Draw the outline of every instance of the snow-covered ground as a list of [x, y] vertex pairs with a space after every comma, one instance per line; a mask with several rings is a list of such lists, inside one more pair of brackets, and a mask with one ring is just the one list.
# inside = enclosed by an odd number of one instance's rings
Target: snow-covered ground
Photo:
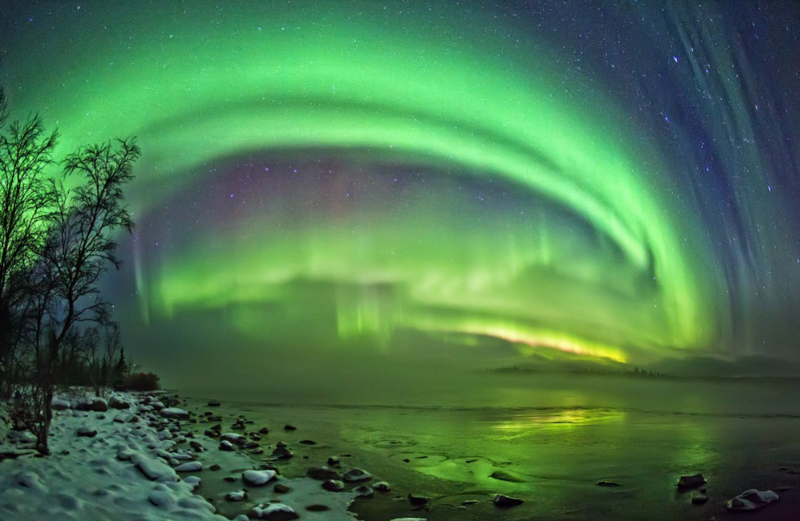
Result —
[[[70, 520], [85, 521], [123, 519], [127, 521], [164, 520], [224, 520], [210, 502], [195, 493], [206, 472], [203, 468], [217, 462], [227, 468], [260, 469], [244, 453], [219, 451], [219, 440], [192, 438], [180, 426], [190, 415], [175, 407], [165, 407], [156, 396], [119, 393], [104, 401], [60, 395], [51, 431], [50, 447], [52, 454], [47, 457], [36, 457], [30, 438], [10, 431], [0, 424], [0, 453], [12, 452], [21, 454], [17, 458], [0, 461], [0, 521]], [[319, 481], [308, 478], [288, 480], [265, 470], [261, 473], [247, 473], [248, 482], [238, 477], [238, 482], [230, 483], [232, 495], [231, 500], [244, 501], [251, 517], [276, 521], [298, 518], [311, 521], [354, 520], [354, 515], [346, 510], [353, 497], [352, 493], [332, 493], [322, 489]], [[291, 491], [280, 494], [273, 490], [276, 483], [285, 484]], [[245, 520], [248, 516], [240, 515], [237, 520]], [[317, 510], [307, 510], [313, 504]]]

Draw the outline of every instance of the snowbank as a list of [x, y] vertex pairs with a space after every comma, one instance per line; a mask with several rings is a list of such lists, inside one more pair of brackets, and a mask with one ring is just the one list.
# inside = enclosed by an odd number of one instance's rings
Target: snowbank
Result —
[[[58, 396], [60, 410], [55, 415], [51, 430], [51, 456], [35, 458], [29, 434], [9, 432], [0, 417], [0, 452], [14, 453], [18, 457], [0, 461], [0, 521], [57, 519], [67, 521], [104, 521], [110, 519], [141, 521], [178, 520], [203, 521], [226, 521], [225, 517], [216, 514], [214, 505], [195, 492], [202, 491], [201, 480], [207, 466], [218, 463], [228, 468], [242, 468], [240, 482], [231, 484], [229, 502], [241, 501], [243, 510], [265, 519], [288, 519], [295, 514], [305, 521], [352, 521], [356, 517], [346, 509], [356, 494], [327, 492], [311, 478], [285, 479], [273, 470], [254, 470], [259, 467], [237, 448], [247, 438], [236, 434], [228, 434], [232, 451], [221, 451], [218, 439], [194, 436], [180, 425], [195, 420], [190, 412], [172, 406], [178, 401], [161, 395], [158, 401], [147, 395], [115, 393], [106, 401], [84, 396]], [[288, 492], [279, 494], [265, 484], [277, 482], [287, 486]], [[311, 504], [325, 504], [330, 510], [317, 512], [305, 510]], [[100, 410], [125, 409], [104, 414]], [[256, 487], [246, 493], [242, 485]]]
[[[141, 521], [182, 519], [200, 521], [225, 521], [224, 517], [215, 514], [215, 507], [203, 498], [193, 493], [196, 484], [180, 480], [174, 469], [156, 455], [156, 448], [164, 450], [172, 447], [158, 438], [156, 429], [141, 422], [121, 423], [95, 411], [107, 404], [104, 400], [86, 398], [73, 401], [60, 397], [57, 402], [61, 411], [56, 413], [52, 427], [51, 456], [43, 458], [28, 455], [0, 462], [0, 519], [5, 521], [45, 519], [88, 521], [115, 519], [131, 519]], [[137, 403], [136, 397], [116, 397], [111, 403]], [[17, 446], [6, 444], [0, 450], [18, 451]], [[130, 411], [136, 414], [136, 405], [130, 405]], [[90, 437], [85, 433], [95, 431], [97, 435]]]

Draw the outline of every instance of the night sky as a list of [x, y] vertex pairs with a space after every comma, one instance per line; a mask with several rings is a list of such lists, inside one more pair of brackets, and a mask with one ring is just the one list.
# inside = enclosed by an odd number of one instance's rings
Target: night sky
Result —
[[136, 134], [143, 151], [128, 197], [138, 227], [132, 237], [120, 237], [124, 267], [104, 282], [130, 350], [155, 369], [172, 355], [193, 353], [214, 365], [214, 352], [232, 359], [262, 360], [266, 354], [307, 365], [350, 354], [379, 363], [394, 356], [485, 360], [566, 353], [633, 363], [683, 355], [768, 356], [800, 361], [800, 5], [787, 1], [571, 1], [361, 2], [27, 1], [4, 1], [0, 10], [0, 78], [17, 118], [38, 110], [49, 128], [60, 128], [60, 157], [82, 144]]

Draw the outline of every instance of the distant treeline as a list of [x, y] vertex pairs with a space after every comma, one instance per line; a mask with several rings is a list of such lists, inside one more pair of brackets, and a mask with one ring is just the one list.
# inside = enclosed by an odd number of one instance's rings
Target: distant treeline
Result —
[[486, 372], [495, 373], [524, 373], [529, 374], [540, 373], [553, 374], [555, 373], [577, 375], [598, 375], [619, 376], [642, 377], [665, 378], [674, 378], [676, 377], [662, 372], [634, 367], [633, 369], [625, 368], [612, 369], [606, 368], [580, 368], [557, 370], [540, 369], [535, 367], [514, 365], [503, 367], [487, 369]]

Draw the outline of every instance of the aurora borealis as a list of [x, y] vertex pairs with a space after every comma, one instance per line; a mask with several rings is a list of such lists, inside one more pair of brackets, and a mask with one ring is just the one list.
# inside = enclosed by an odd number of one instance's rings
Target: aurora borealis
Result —
[[322, 352], [350, 343], [389, 352], [402, 331], [456, 342], [467, 356], [485, 339], [505, 340], [521, 354], [551, 349], [638, 363], [690, 353], [798, 358], [800, 269], [800, 103], [800, 9], [776, 2], [531, 2], [216, 2], [96, 2], [12, 2], [0, 9], [0, 77], [16, 116], [36, 111], [61, 132], [60, 154], [95, 140], [136, 135], [143, 151], [128, 198], [138, 227], [133, 237], [121, 239], [127, 265], [106, 282], [126, 334], [157, 349], [157, 332], [175, 323], [212, 320], [267, 352], [282, 343]]

